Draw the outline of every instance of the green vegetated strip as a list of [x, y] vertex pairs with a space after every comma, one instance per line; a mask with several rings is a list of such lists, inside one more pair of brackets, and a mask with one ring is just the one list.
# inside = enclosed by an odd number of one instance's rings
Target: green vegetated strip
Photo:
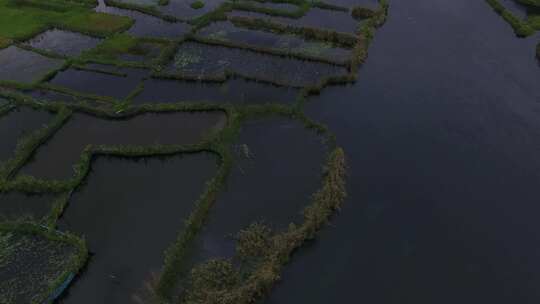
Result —
[[[538, 30], [540, 30], [540, 17], [537, 15], [532, 17], [532, 19], [530, 15], [527, 20], [523, 20], [512, 13], [506, 8], [497, 0], [486, 0], [489, 5], [507, 22], [511, 25], [515, 32], [517, 36], [521, 37], [525, 37], [529, 36], [533, 34]], [[527, 1], [519, 1], [523, 4], [528, 4]]]
[[33, 37], [40, 33], [52, 28], [59, 28], [83, 33], [95, 36], [106, 36], [129, 28], [133, 22], [130, 18], [126, 17], [93, 12], [90, 8], [67, 2], [55, 2], [57, 7], [56, 9], [44, 1], [40, 1], [0, 0], [0, 36], [4, 39], [9, 39], [22, 41]]
[[[52, 229], [30, 222], [0, 222], [0, 234], [9, 237], [5, 238], [0, 237], [0, 268], [7, 270], [14, 257], [12, 256], [17, 254], [18, 246], [25, 244], [13, 243], [11, 241], [13, 235], [34, 236], [41, 237], [52, 243], [61, 244], [72, 246], [75, 250], [74, 254], [67, 260], [65, 258], [61, 260], [62, 265], [62, 270], [60, 274], [53, 277], [43, 277], [44, 273], [40, 277], [40, 281], [34, 284], [45, 284], [45, 288], [40, 288], [40, 294], [29, 294], [28, 297], [31, 298], [31, 304], [39, 304], [48, 302], [50, 296], [71, 276], [78, 273], [85, 263], [88, 256], [88, 251], [84, 240], [70, 233], [61, 233]], [[0, 295], [0, 303], [13, 303], [10, 297], [26, 293], [31, 293], [36, 286], [27, 282], [20, 282], [29, 273], [17, 273], [12, 279], [4, 281], [0, 283], [0, 290], [4, 287], [8, 288], [8, 294], [4, 294]], [[13, 290], [13, 285], [18, 286], [22, 286], [26, 290]], [[42, 269], [32, 269], [39, 272]], [[57, 259], [62, 257], [52, 257], [50, 258]], [[10, 286], [1, 286], [6, 283]]]

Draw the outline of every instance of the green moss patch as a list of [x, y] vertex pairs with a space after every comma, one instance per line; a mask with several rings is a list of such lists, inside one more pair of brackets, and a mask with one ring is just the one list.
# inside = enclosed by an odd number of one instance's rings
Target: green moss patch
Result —
[[85, 53], [81, 58], [84, 61], [94, 61], [111, 62], [134, 61], [147, 62], [153, 60], [157, 60], [168, 47], [169, 43], [164, 41], [142, 38], [137, 38], [127, 34], [117, 34], [102, 42], [102, 43], [95, 48]]
[[190, 4], [190, 7], [194, 9], [200, 9], [204, 7], [205, 5], [203, 1], [198, 0]]
[[16, 40], [25, 40], [31, 38], [48, 29], [56, 27], [93, 35], [98, 36], [106, 36], [130, 27], [133, 21], [127, 17], [117, 16], [94, 12], [87, 7], [65, 3], [60, 7], [63, 9], [50, 9], [29, 5], [25, 2], [16, 2], [8, 0], [0, 0], [0, 37]]

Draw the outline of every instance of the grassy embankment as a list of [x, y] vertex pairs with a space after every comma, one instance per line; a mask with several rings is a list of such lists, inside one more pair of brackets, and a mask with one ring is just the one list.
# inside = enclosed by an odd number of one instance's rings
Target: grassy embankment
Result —
[[[515, 34], [519, 37], [527, 37], [533, 34], [540, 29], [540, 13], [536, 13], [528, 14], [527, 19], [524, 20], [516, 16], [509, 10], [497, 0], [486, 0], [489, 5], [507, 22], [511, 25], [514, 30]], [[534, 0], [519, 0], [518, 2], [528, 6], [533, 6], [536, 1]], [[538, 12], [538, 6], [535, 7], [536, 9], [532, 8], [530, 9]]]

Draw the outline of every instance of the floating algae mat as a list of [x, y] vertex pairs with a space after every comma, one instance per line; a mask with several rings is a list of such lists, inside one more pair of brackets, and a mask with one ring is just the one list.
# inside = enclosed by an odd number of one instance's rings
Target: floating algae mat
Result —
[[236, 159], [225, 191], [221, 193], [208, 217], [207, 223], [195, 240], [191, 250], [190, 264], [201, 262], [210, 258], [229, 258], [233, 256], [236, 243], [234, 237], [238, 232], [255, 222], [261, 222], [277, 231], [283, 231], [292, 223], [298, 223], [302, 218], [302, 210], [311, 203], [311, 196], [320, 186], [323, 166], [325, 161], [326, 147], [321, 137], [314, 132], [305, 128], [302, 123], [282, 118], [254, 120], [244, 124], [237, 142], [234, 147]]
[[52, 117], [50, 113], [43, 111], [37, 111], [26, 107], [22, 107], [11, 110], [7, 113], [0, 116], [0, 163], [14, 156], [14, 152], [18, 142], [20, 139], [34, 131], [46, 125]]
[[241, 79], [230, 79], [223, 83], [215, 82], [183, 81], [163, 79], [149, 79], [144, 82], [144, 90], [133, 99], [133, 104], [154, 103], [195, 102], [246, 104], [283, 103], [294, 103], [299, 90], [285, 87], [278, 87], [253, 81], [248, 81]]
[[51, 84], [67, 88], [78, 92], [102, 96], [108, 96], [120, 99], [126, 98], [137, 86], [141, 80], [149, 75], [150, 70], [127, 68], [120, 70], [116, 70], [117, 73], [125, 73], [124, 76], [78, 69], [72, 68], [57, 74], [50, 82]]
[[274, 50], [291, 52], [311, 56], [322, 57], [337, 61], [345, 61], [351, 57], [352, 50], [335, 47], [328, 43], [318, 41], [306, 40], [298, 36], [292, 35], [282, 35], [270, 32], [253, 30], [234, 26], [231, 22], [227, 21], [215, 22], [199, 31], [197, 34], [209, 38], [217, 40], [243, 44], [253, 46], [274, 49]]
[[141, 303], [139, 299], [145, 299], [147, 285], [151, 284], [161, 269], [164, 259], [163, 253], [174, 241], [184, 225], [184, 221], [192, 211], [195, 202], [204, 190], [206, 181], [212, 178], [217, 170], [216, 157], [210, 154], [202, 153], [182, 156], [174, 156], [161, 159], [141, 159], [137, 161], [123, 158], [100, 157], [94, 162], [92, 171], [86, 184], [74, 194], [59, 224], [60, 228], [85, 236], [91, 255], [86, 271], [72, 284], [61, 303], [89, 304], [102, 303], [112, 304]]
[[130, 146], [149, 146], [179, 144], [197, 144], [204, 136], [222, 128], [226, 120], [225, 114], [221, 112], [202, 112], [198, 113], [182, 112], [175, 112], [171, 113], [146, 114], [124, 119], [106, 120], [83, 114], [76, 114], [54, 135], [50, 141], [40, 147], [36, 152], [35, 158], [22, 168], [21, 173], [41, 178], [64, 179], [74, 175], [73, 167], [79, 160], [84, 149], [89, 145]]
[[261, 13], [246, 11], [233, 11], [227, 15], [231, 17], [247, 17], [268, 20], [276, 23], [290, 25], [296, 27], [314, 28], [344, 33], [355, 34], [358, 30], [359, 22], [354, 19], [349, 12], [331, 10], [316, 8], [311, 8], [305, 15], [297, 19], [277, 16], [271, 16]]
[[5, 220], [5, 219], [14, 220], [20, 218], [39, 220], [48, 215], [56, 198], [56, 195], [31, 195], [15, 192], [10, 192], [8, 193], [0, 193], [0, 219]]
[[63, 66], [63, 61], [59, 59], [54, 59], [29, 51], [21, 49], [15, 46], [10, 46], [10, 47], [0, 50], [0, 81], [15, 81], [28, 83], [40, 80], [43, 77], [48, 73]]
[[[66, 280], [65, 273], [77, 263], [78, 256], [83, 254], [78, 247], [66, 242], [45, 237], [46, 233], [24, 232], [24, 229], [31, 229], [25, 226], [21, 231], [0, 229], [0, 298], [3, 303], [45, 303], [60, 280]], [[41, 228], [32, 226], [32, 231]], [[55, 234], [53, 231], [46, 234]]]
[[174, 59], [165, 70], [166, 74], [183, 76], [202, 79], [207, 78], [225, 77], [227, 70], [245, 77], [282, 85], [297, 86], [304, 86], [317, 83], [327, 77], [347, 75], [347, 71], [345, 68], [319, 62], [305, 61], [268, 55], [240, 49], [217, 46], [210, 46], [193, 42], [186, 42], [181, 45]]
[[95, 47], [100, 43], [101, 39], [96, 38], [72, 32], [54, 29], [45, 32], [26, 42], [26, 44], [32, 47], [65, 56], [78, 56], [84, 51]]

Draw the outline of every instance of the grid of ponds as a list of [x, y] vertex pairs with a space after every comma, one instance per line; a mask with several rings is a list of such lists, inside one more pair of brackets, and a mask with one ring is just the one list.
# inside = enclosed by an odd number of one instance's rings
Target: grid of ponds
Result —
[[286, 84], [299, 87], [317, 84], [323, 79], [332, 76], [342, 76], [348, 73], [346, 68], [320, 62], [306, 61], [290, 58], [285, 58], [263, 54], [246, 50], [221, 46], [213, 46], [192, 42], [185, 42], [180, 47], [172, 61], [165, 70], [165, 74], [186, 76], [196, 78], [225, 77], [228, 71], [249, 78], [257, 79], [278, 84]]
[[[234, 235], [254, 223], [264, 223], [278, 236], [302, 226], [305, 219], [303, 210], [315, 201], [314, 196], [328, 176], [327, 157], [336, 147], [330, 131], [302, 114], [302, 108], [307, 96], [331, 84], [354, 82], [352, 60], [360, 61], [353, 49], [336, 46], [328, 36], [348, 34], [354, 42], [360, 23], [347, 10], [323, 9], [310, 2], [241, 1], [236, 3], [279, 15], [307, 10], [298, 18], [277, 17], [248, 11], [230, 10], [228, 16], [263, 17], [298, 28], [324, 29], [325, 35], [307, 38], [298, 32], [285, 33], [235, 26], [221, 10], [235, 3], [222, 0], [172, 0], [161, 2], [154, 0], [100, 0], [88, 11], [131, 18], [133, 25], [116, 33], [99, 33], [72, 25], [44, 29], [0, 49], [0, 161], [11, 161], [7, 167], [0, 166], [0, 250], [9, 248], [7, 258], [0, 256], [0, 302], [15, 303], [45, 302], [64, 303], [150, 303], [158, 297], [173, 303], [182, 303], [190, 269], [213, 258], [234, 260], [237, 243]], [[69, 9], [53, 2], [48, 8], [37, 6], [31, 9], [42, 10]], [[134, 52], [121, 37], [140, 42]], [[99, 54], [106, 45], [114, 54]], [[167, 292], [167, 279], [173, 288]]]

